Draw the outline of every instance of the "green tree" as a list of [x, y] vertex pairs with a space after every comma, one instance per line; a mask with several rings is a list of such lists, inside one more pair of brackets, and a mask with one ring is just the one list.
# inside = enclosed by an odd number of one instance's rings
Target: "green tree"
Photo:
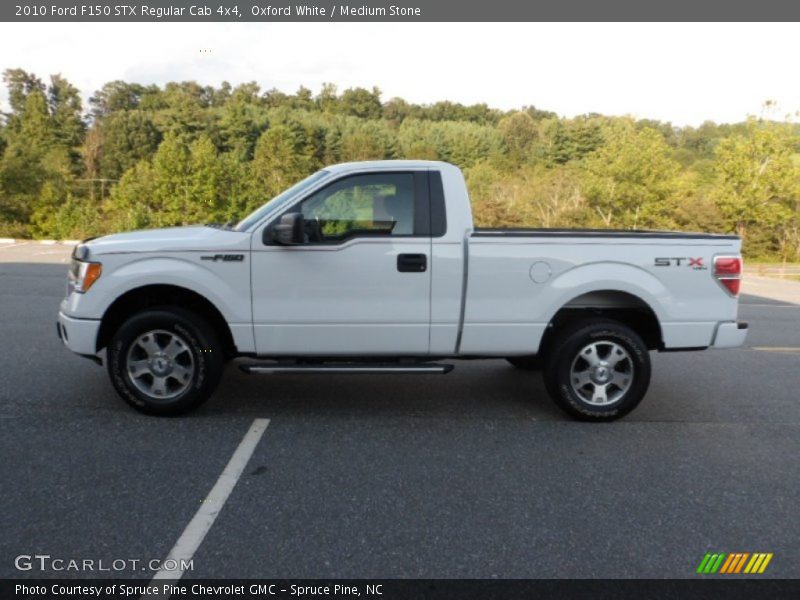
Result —
[[191, 156], [187, 138], [175, 133], [171, 133], [166, 135], [153, 158], [155, 193], [155, 198], [158, 203], [157, 211], [161, 224], [166, 225], [175, 225], [184, 223], [185, 209], [191, 201]]
[[133, 110], [138, 108], [146, 88], [141, 85], [117, 80], [105, 84], [102, 88], [90, 97], [89, 103], [93, 117], [98, 118], [109, 115], [115, 112], [125, 110]]
[[6, 69], [3, 74], [3, 79], [8, 91], [8, 101], [11, 108], [11, 112], [8, 116], [8, 124], [11, 129], [16, 129], [19, 125], [19, 117], [24, 113], [27, 99], [32, 92], [37, 91], [41, 93], [45, 93], [45, 86], [41, 80], [36, 76], [21, 69]]
[[315, 101], [311, 90], [301, 85], [291, 102], [291, 107], [296, 109], [305, 110], [312, 110], [316, 108]]
[[345, 161], [374, 160], [390, 159], [395, 157], [395, 146], [396, 138], [393, 130], [381, 121], [349, 121], [343, 130], [340, 143], [340, 160]]
[[501, 171], [484, 161], [468, 170], [467, 179], [473, 203], [473, 212], [477, 225], [491, 227], [564, 227], [584, 225], [587, 220], [585, 201], [581, 193], [581, 181], [577, 168], [570, 166], [561, 166], [554, 168], [547, 168], [541, 165], [527, 165], [510, 173]]
[[160, 131], [181, 135], [190, 140], [197, 139], [202, 133], [210, 133], [216, 126], [215, 119], [216, 113], [208, 109], [213, 102], [214, 94], [213, 88], [206, 86], [201, 86], [195, 82], [167, 83], [163, 93], [163, 99], [166, 104], [166, 108], [157, 112], [156, 117], [156, 123]]
[[123, 173], [141, 160], [152, 157], [159, 145], [161, 136], [152, 119], [145, 111], [137, 110], [122, 110], [114, 113], [104, 118], [95, 125], [100, 134], [99, 171], [101, 176], [106, 179], [117, 180]]
[[142, 160], [124, 174], [118, 185], [114, 188], [106, 207], [109, 213], [113, 214], [116, 222], [122, 223], [129, 227], [164, 226], [186, 224], [192, 221], [196, 214], [192, 207], [195, 201], [192, 197], [192, 165], [190, 148], [185, 138], [177, 134], [172, 133], [166, 135], [151, 161]]
[[672, 226], [675, 201], [676, 180], [681, 166], [669, 156], [669, 148], [662, 137], [657, 131], [647, 128], [638, 131], [628, 123], [624, 123], [609, 132], [607, 143], [587, 156], [583, 164], [584, 174], [584, 192], [589, 206], [599, 217], [604, 226], [623, 228], [648, 228]]
[[165, 224], [161, 216], [163, 206], [157, 194], [156, 181], [156, 172], [151, 162], [143, 159], [133, 167], [125, 172], [118, 184], [114, 187], [108, 200], [104, 203], [103, 210], [108, 217], [108, 230], [133, 230], [159, 226]]
[[151, 161], [143, 160], [125, 173], [106, 204], [106, 210], [113, 215], [116, 222], [135, 227], [180, 225], [225, 220], [229, 212], [226, 203], [227, 180], [223, 168], [226, 161], [220, 160], [217, 149], [206, 135], [188, 144], [183, 136], [175, 134], [167, 134]]
[[76, 162], [79, 158], [78, 149], [83, 139], [86, 129], [82, 116], [82, 104], [79, 90], [60, 75], [53, 75], [47, 91], [48, 107], [52, 122], [56, 143], [68, 148], [72, 151]]
[[251, 160], [256, 140], [260, 134], [267, 126], [267, 120], [263, 110], [263, 101], [259, 94], [261, 88], [254, 82], [235, 87], [224, 107], [218, 128], [219, 139], [219, 145], [224, 151], [231, 152], [240, 160]]
[[729, 227], [743, 237], [747, 236], [750, 228], [755, 225], [774, 226], [796, 215], [798, 198], [800, 194], [800, 172], [795, 156], [795, 147], [798, 141], [789, 128], [776, 123], [750, 119], [744, 134], [735, 135], [721, 140], [716, 148], [716, 180], [713, 195]]
[[3, 193], [0, 203], [0, 212], [3, 218], [12, 221], [27, 222], [36, 207], [36, 202], [43, 184], [54, 175], [48, 167], [57, 167], [58, 161], [49, 155], [54, 146], [54, 138], [44, 93], [39, 88], [33, 88], [25, 97], [23, 106], [14, 113], [15, 128], [9, 128], [8, 137], [8, 144], [0, 163], [0, 183]]
[[401, 98], [393, 98], [383, 104], [383, 117], [393, 123], [398, 125], [411, 114], [411, 108], [408, 102]]
[[338, 111], [339, 98], [337, 92], [337, 85], [330, 83], [323, 83], [320, 93], [315, 98], [316, 105], [322, 112], [334, 113]]
[[338, 107], [338, 111], [343, 114], [357, 117], [365, 119], [377, 119], [381, 117], [383, 108], [380, 99], [381, 92], [377, 87], [373, 87], [371, 91], [364, 88], [357, 87], [348, 89], [343, 92], [339, 100]]
[[188, 167], [190, 175], [187, 187], [187, 201], [183, 209], [185, 222], [189, 223], [208, 222], [224, 222], [228, 213], [226, 206], [226, 193], [224, 175], [216, 147], [206, 135], [192, 143], [189, 149], [190, 158]]
[[305, 141], [300, 128], [287, 125], [275, 125], [262, 134], [256, 145], [250, 178], [251, 186], [252, 208], [256, 207], [310, 173], [311, 169]]
[[514, 162], [518, 163], [526, 161], [531, 154], [538, 138], [539, 130], [537, 125], [533, 118], [526, 112], [518, 111], [502, 119], [499, 123], [499, 128], [503, 138], [507, 151]]
[[328, 82], [315, 97], [305, 86], [291, 95], [275, 89], [263, 93], [255, 82], [214, 87], [190, 81], [157, 86], [111, 80], [92, 95], [85, 118], [78, 90], [58, 74], [50, 77], [46, 86], [36, 75], [20, 69], [8, 69], [3, 77], [8, 90], [8, 112], [0, 117], [0, 230], [15, 235], [78, 236], [132, 228], [235, 219], [325, 164], [351, 160], [398, 158], [448, 160], [466, 170], [477, 223], [485, 225], [655, 227], [708, 230], [734, 230], [745, 236], [747, 256], [800, 259], [800, 124], [766, 120], [676, 128], [668, 123], [589, 114], [567, 119], [531, 106], [505, 113], [482, 104], [465, 105], [451, 100], [419, 105], [396, 97], [382, 104], [378, 88], [352, 88], [340, 93]]

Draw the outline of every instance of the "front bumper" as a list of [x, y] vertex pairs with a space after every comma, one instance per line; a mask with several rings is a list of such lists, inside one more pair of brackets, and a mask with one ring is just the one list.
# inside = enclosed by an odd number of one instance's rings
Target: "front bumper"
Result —
[[712, 348], [730, 348], [739, 347], [743, 345], [747, 335], [748, 329], [748, 323], [739, 321], [741, 322], [725, 322], [718, 324], [712, 344]]
[[73, 352], [86, 356], [96, 356], [96, 346], [97, 336], [101, 322], [100, 320], [82, 319], [73, 318], [66, 315], [62, 312], [59, 312], [57, 324], [57, 328], [59, 337], [66, 346]]

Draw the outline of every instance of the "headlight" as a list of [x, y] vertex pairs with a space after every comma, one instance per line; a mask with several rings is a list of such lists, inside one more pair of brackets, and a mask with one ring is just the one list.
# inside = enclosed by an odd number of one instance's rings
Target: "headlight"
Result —
[[71, 290], [80, 293], [84, 293], [89, 290], [102, 273], [102, 264], [95, 262], [86, 262], [73, 258], [71, 262], [68, 277]]

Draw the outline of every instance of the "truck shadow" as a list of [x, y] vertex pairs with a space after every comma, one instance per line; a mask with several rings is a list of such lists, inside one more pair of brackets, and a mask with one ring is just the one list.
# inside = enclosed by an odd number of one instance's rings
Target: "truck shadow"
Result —
[[502, 360], [450, 361], [457, 366], [449, 375], [248, 375], [241, 373], [234, 362], [227, 368], [221, 385], [217, 392], [201, 411], [207, 414], [223, 413], [231, 411], [259, 412], [269, 416], [307, 416], [311, 414], [322, 414], [339, 417], [367, 418], [380, 416], [503, 419], [558, 420], [563, 418], [562, 414], [552, 403], [546, 393], [539, 374], [519, 371]]

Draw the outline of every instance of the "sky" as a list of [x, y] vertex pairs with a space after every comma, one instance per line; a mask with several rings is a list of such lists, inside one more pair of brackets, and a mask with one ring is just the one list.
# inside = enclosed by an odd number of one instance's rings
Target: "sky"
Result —
[[[781, 116], [800, 111], [800, 79], [797, 75], [797, 41], [800, 37], [800, 24], [550, 23], [109, 23], [1, 23], [0, 28], [0, 70], [19, 67], [44, 78], [58, 72], [80, 88], [86, 99], [105, 82], [117, 79], [144, 84], [191, 80], [204, 84], [258, 82], [264, 91], [274, 87], [292, 93], [302, 84], [318, 93], [323, 82], [334, 82], [339, 88], [379, 86], [385, 101], [397, 95], [417, 104], [446, 100], [468, 104], [481, 102], [506, 110], [531, 105], [569, 117], [590, 112], [658, 119], [678, 126], [697, 125], [706, 120], [735, 123], [760, 112], [765, 100], [777, 101]], [[8, 110], [6, 91], [0, 92], [0, 111]]]

